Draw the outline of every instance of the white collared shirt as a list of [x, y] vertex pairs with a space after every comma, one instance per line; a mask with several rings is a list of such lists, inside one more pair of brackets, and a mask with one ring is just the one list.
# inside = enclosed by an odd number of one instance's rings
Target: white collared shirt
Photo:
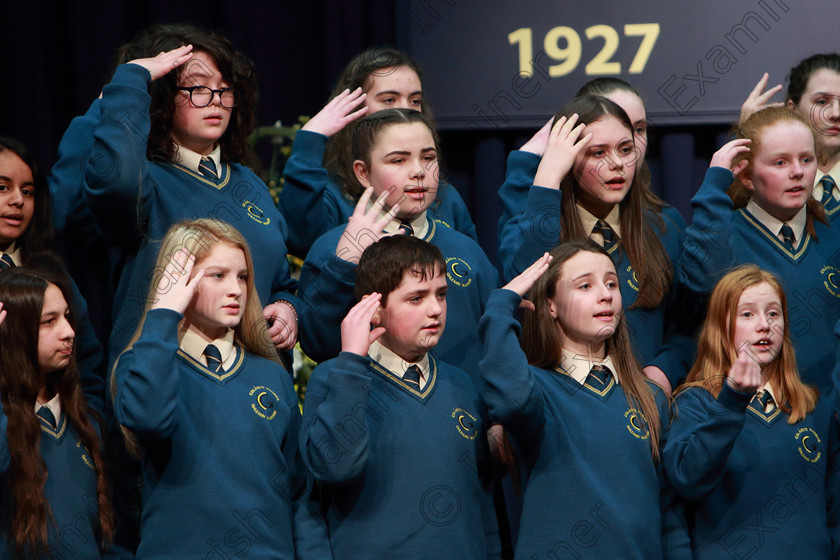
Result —
[[230, 368], [235, 362], [236, 354], [234, 351], [234, 330], [229, 328], [224, 336], [213, 341], [209, 342], [196, 330], [192, 326], [181, 331], [179, 346], [184, 352], [200, 363], [207, 366], [207, 361], [204, 352], [208, 344], [212, 344], [217, 347], [222, 358], [222, 367], [226, 370]]
[[428, 384], [430, 368], [428, 354], [423, 354], [422, 358], [416, 362], [408, 362], [404, 359], [383, 345], [378, 341], [374, 341], [370, 346], [368, 354], [375, 361], [401, 379], [404, 377], [405, 372], [409, 366], [416, 365], [419, 367], [421, 372], [419, 385], [421, 390]]
[[[200, 161], [203, 156], [181, 145], [177, 145], [177, 150], [175, 154], [174, 161], [195, 172], [203, 175], [199, 168]], [[218, 174], [221, 175], [221, 155], [220, 146], [218, 143], [212, 152], [205, 157], [210, 157], [215, 165]]]
[[783, 237], [780, 232], [781, 227], [786, 224], [790, 226], [795, 236], [794, 248], [798, 247], [803, 239], [807, 221], [807, 208], [803, 207], [791, 220], [784, 222], [769, 214], [751, 199], [746, 206], [746, 210], [756, 218], [759, 222], [776, 235], [779, 240], [783, 241]]
[[823, 188], [820, 182], [824, 176], [829, 175], [835, 182], [835, 184], [839, 186], [833, 190], [832, 197], [836, 200], [840, 201], [840, 160], [829, 171], [828, 173], [824, 173], [818, 169], [815, 178], [813, 196], [816, 200], [821, 201], [823, 194]]
[[[599, 219], [581, 206], [577, 205], [578, 214], [585, 232], [589, 232], [589, 237], [594, 241], [603, 247], [604, 243], [603, 237], [600, 233], [592, 232]], [[613, 230], [617, 238], [621, 238], [619, 206], [615, 205], [604, 220]]]
[[565, 349], [562, 349], [561, 361], [560, 366], [576, 381], [583, 386], [593, 366], [598, 365], [604, 366], [608, 368], [617, 385], [619, 381], [616, 369], [609, 355], [603, 360], [592, 360], [591, 357], [575, 354]]

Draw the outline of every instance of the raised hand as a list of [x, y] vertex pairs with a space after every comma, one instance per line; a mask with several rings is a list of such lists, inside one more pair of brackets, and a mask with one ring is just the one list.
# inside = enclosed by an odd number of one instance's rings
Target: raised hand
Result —
[[547, 121], [545, 125], [536, 132], [533, 137], [528, 140], [520, 149], [520, 151], [528, 152], [540, 156], [544, 154], [554, 119], [553, 117]]
[[740, 350], [737, 360], [730, 369], [727, 375], [727, 382], [736, 390], [744, 393], [753, 394], [764, 384], [760, 367], [757, 361], [748, 350]]
[[135, 59], [128, 63], [139, 65], [145, 68], [150, 72], [153, 81], [167, 74], [174, 69], [180, 66], [193, 57], [192, 45], [185, 45], [167, 52], [163, 52], [152, 58]]
[[733, 168], [733, 160], [740, 154], [750, 151], [749, 145], [752, 141], [748, 139], [736, 139], [727, 143], [718, 150], [711, 158], [710, 167], [723, 167], [729, 169], [736, 176], [748, 166], [748, 160], [740, 160]]
[[[348, 88], [334, 98], [302, 127], [303, 130], [319, 133], [329, 137], [340, 131], [349, 123], [365, 114], [369, 109], [364, 105], [366, 94], [360, 87], [351, 92]], [[356, 110], [359, 105], [363, 106]]]
[[381, 294], [374, 292], [363, 297], [348, 313], [341, 324], [342, 351], [349, 352], [362, 356], [367, 356], [370, 344], [380, 337], [385, 331], [385, 327], [377, 327], [371, 330], [371, 322], [374, 315], [380, 306]]
[[[547, 271], [553, 258], [547, 251], [535, 262], [519, 275], [510, 281], [503, 289], [512, 291], [524, 298], [535, 282], [540, 277]], [[533, 302], [523, 299], [519, 307], [535, 310]]]
[[350, 262], [357, 263], [366, 248], [380, 239], [388, 235], [382, 231], [395, 217], [401, 205], [397, 204], [387, 210], [385, 203], [391, 193], [390, 190], [383, 193], [370, 208], [366, 208], [373, 192], [373, 188], [368, 186], [360, 198], [336, 247], [336, 255], [343, 260]]
[[589, 142], [592, 136], [590, 133], [579, 139], [585, 127], [583, 123], [576, 126], [579, 115], [575, 114], [568, 118], [562, 116], [553, 126], [548, 138], [546, 148], [534, 179], [534, 185], [548, 188], [559, 189], [560, 183], [571, 169], [577, 156]]
[[769, 73], [764, 73], [762, 77], [742, 105], [739, 120], [739, 124], [743, 123], [749, 116], [758, 111], [768, 107], [784, 106], [783, 102], [768, 103], [769, 99], [784, 88], [781, 83], [766, 91], [762, 91], [766, 88], [769, 77]]
[[157, 300], [152, 304], [152, 309], [170, 309], [183, 314], [189, 305], [200, 281], [204, 274], [204, 269], [199, 270], [193, 277], [192, 273], [196, 258], [184, 249], [179, 249], [171, 258], [159, 280], [156, 290]]

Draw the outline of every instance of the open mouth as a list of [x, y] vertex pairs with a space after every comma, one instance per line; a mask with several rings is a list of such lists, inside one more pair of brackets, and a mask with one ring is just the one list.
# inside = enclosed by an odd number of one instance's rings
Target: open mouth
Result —
[[23, 214], [10, 214], [8, 215], [2, 216], [2, 220], [9, 225], [17, 227], [21, 225], [23, 221]]

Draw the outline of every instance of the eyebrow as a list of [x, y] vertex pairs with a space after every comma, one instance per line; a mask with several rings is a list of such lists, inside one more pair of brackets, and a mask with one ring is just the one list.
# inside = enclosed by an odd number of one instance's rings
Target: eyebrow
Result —
[[[376, 96], [389, 95], [396, 95], [398, 96], [402, 94], [395, 90], [388, 90], [384, 91], [375, 93]], [[422, 95], [422, 90], [418, 90], [408, 94], [409, 97], [417, 95]]]
[[[3, 175], [0, 175], [0, 180], [5, 180], [11, 182], [12, 180], [11, 178]], [[29, 186], [34, 186], [34, 181], [30, 182], [26, 182], [22, 184], [24, 185]]]

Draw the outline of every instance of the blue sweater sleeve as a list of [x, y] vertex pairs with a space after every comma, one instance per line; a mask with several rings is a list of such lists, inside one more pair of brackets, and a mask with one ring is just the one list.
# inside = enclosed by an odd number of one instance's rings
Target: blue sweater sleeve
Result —
[[503, 281], [508, 282], [522, 272], [542, 255], [559, 244], [561, 231], [561, 209], [562, 191], [532, 185], [529, 190], [526, 209], [507, 223], [500, 237], [498, 253], [502, 268]]
[[177, 406], [179, 379], [175, 374], [178, 346], [178, 325], [182, 316], [177, 312], [166, 309], [154, 309], [147, 313], [141, 335], [134, 345], [119, 357], [115, 366], [116, 397], [114, 406], [117, 421], [143, 439], [158, 440], [165, 439], [173, 434], [177, 426]]
[[354, 304], [355, 264], [341, 259], [335, 255], [335, 243], [332, 235], [321, 236], [312, 249], [301, 271], [299, 296], [303, 302], [303, 312], [300, 316], [301, 326], [301, 345], [305, 353], [315, 361], [320, 362], [337, 356], [341, 348], [340, 327], [341, 322]]
[[832, 558], [840, 558], [840, 425], [836, 414], [832, 414], [830, 422], [830, 436], [828, 442], [829, 460], [826, 473], [827, 521], [827, 527], [831, 542]]
[[137, 212], [142, 208], [141, 197], [151, 189], [147, 183], [150, 163], [146, 158], [146, 149], [150, 125], [148, 85], [152, 76], [141, 66], [133, 64], [123, 64], [117, 68], [110, 83], [103, 90], [100, 119], [94, 131], [94, 148], [84, 160], [85, 183], [84, 187], [85, 201], [102, 235], [110, 242], [122, 247], [130, 247], [138, 241], [140, 235], [139, 224], [144, 217]]
[[342, 420], [355, 416], [358, 410], [366, 404], [369, 396], [371, 379], [369, 368], [369, 359], [349, 352], [342, 352], [337, 358], [320, 365], [313, 371], [307, 390], [307, 398], [304, 405], [304, 416], [301, 434], [301, 448], [304, 461], [316, 479], [332, 484], [339, 484], [349, 482], [362, 473], [365, 467], [369, 451], [370, 429], [361, 430], [359, 436], [349, 440], [342, 434]]
[[328, 172], [323, 166], [323, 156], [328, 137], [321, 134], [300, 129], [295, 136], [291, 154], [283, 170], [284, 185], [279, 197], [278, 207], [289, 225], [288, 245], [290, 252], [302, 258], [306, 256], [309, 249], [319, 237], [331, 229], [341, 224], [352, 211], [352, 205], [341, 197], [341, 188], [331, 180]]
[[536, 458], [545, 422], [545, 407], [543, 394], [519, 344], [520, 324], [513, 316], [522, 298], [511, 290], [498, 289], [491, 294], [479, 324], [479, 338], [483, 346], [483, 357], [479, 365], [484, 385], [484, 397], [487, 403], [491, 421], [502, 424], [515, 439], [525, 460]]
[[737, 264], [736, 258], [730, 248], [732, 233], [731, 215], [734, 206], [726, 191], [733, 179], [732, 173], [727, 169], [719, 167], [713, 167], [707, 170], [703, 184], [692, 199], [693, 215], [692, 224], [686, 229], [684, 241], [684, 250], [680, 261], [678, 279], [687, 289], [696, 294], [710, 294], [725, 270]]
[[[663, 558], [667, 560], [693, 560], [691, 541], [685, 507], [685, 502], [681, 499], [668, 479], [661, 459], [656, 465], [657, 473], [660, 483], [660, 506], [662, 514], [662, 536]], [[660, 455], [668, 440], [670, 423], [669, 400], [661, 390], [657, 389], [656, 398], [660, 416], [661, 427], [660, 438]]]
[[518, 150], [510, 151], [507, 161], [507, 167], [505, 180], [499, 190], [498, 194], [502, 202], [502, 213], [498, 223], [497, 233], [501, 240], [501, 235], [506, 225], [512, 218], [525, 210], [530, 189], [542, 157], [532, 153]]
[[88, 230], [89, 213], [84, 205], [83, 197], [83, 181], [82, 165], [88, 155], [92, 155], [94, 129], [99, 120], [101, 99], [95, 99], [85, 114], [74, 118], [63, 135], [58, 148], [58, 158], [51, 170], [49, 179], [50, 197], [53, 214], [53, 223], [56, 235], [63, 236], [69, 230], [83, 229]]
[[679, 494], [689, 501], [699, 502], [719, 485], [725, 472], [725, 468], [736, 440], [743, 428], [746, 417], [746, 409], [752, 396], [734, 391], [725, 382], [716, 400], [702, 388], [690, 388], [676, 398], [674, 406], [675, 412], [667, 442], [663, 451], [663, 461], [669, 480]]

